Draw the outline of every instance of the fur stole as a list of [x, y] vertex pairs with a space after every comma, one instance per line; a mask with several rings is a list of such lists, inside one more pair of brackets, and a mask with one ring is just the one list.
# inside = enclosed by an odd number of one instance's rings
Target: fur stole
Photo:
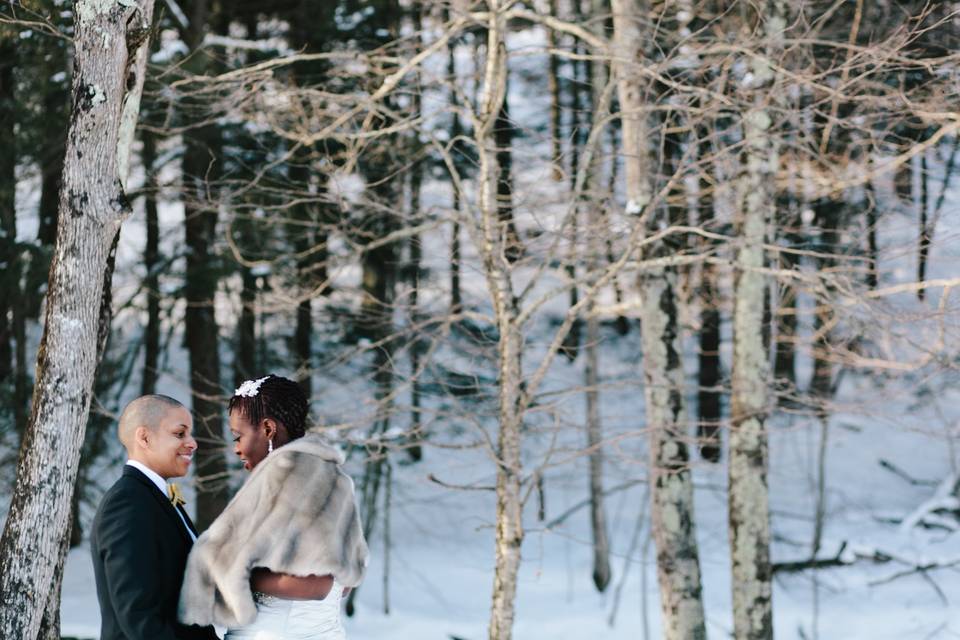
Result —
[[344, 586], [355, 587], [362, 581], [367, 559], [367, 550], [356, 505], [352, 480], [338, 468], [344, 460], [339, 452], [328, 445], [318, 433], [310, 433], [277, 449], [257, 465], [244, 484], [222, 513], [194, 544], [188, 560], [179, 605], [179, 618], [182, 623], [234, 627], [250, 624], [258, 614], [249, 585], [253, 567], [263, 567], [275, 572], [302, 576], [331, 574]]

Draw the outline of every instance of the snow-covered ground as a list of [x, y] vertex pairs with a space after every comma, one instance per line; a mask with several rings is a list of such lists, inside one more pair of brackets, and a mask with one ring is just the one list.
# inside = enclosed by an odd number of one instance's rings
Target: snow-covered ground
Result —
[[[355, 617], [346, 621], [349, 636], [357, 640], [391, 637], [485, 638], [493, 563], [491, 494], [443, 489], [426, 479], [429, 472], [448, 482], [490, 482], [481, 454], [475, 454], [477, 465], [429, 448], [424, 463], [395, 469], [389, 577], [389, 615], [384, 614], [384, 552], [380, 534], [371, 541], [372, 560]], [[832, 419], [827, 465], [828, 511], [822, 555], [834, 555], [843, 541], [854, 550], [877, 549], [919, 565], [960, 561], [960, 539], [941, 530], [900, 532], [898, 525], [881, 522], [882, 517], [904, 517], [934, 492], [932, 487], [912, 485], [877, 464], [883, 458], [916, 478], [937, 482], [957, 464], [945, 442], [943, 429], [931, 428], [933, 413], [902, 405], [885, 418], [838, 415]], [[644, 486], [636, 486], [609, 498], [614, 579], [604, 595], [595, 592], [591, 579], [588, 515], [583, 508], [555, 529], [543, 530], [530, 509], [517, 604], [516, 637], [525, 639], [644, 638], [645, 617], [651, 638], [658, 637], [658, 601], [653, 547], [647, 540], [646, 519], [635, 551], [626, 557], [637, 522], [646, 511]], [[912, 567], [893, 561], [881, 565], [863, 561], [848, 567], [778, 576], [774, 596], [775, 630], [779, 638], [867, 639], [947, 638], [960, 636], [960, 565], [897, 576]], [[808, 419], [772, 427], [771, 474], [775, 561], [807, 558], [812, 534], [812, 477], [817, 425]], [[696, 468], [698, 531], [710, 638], [731, 635], [730, 590], [723, 469], [702, 465]], [[66, 570], [62, 610], [64, 634], [94, 638], [98, 631], [98, 615], [90, 561], [86, 548], [72, 551]], [[586, 485], [584, 464], [572, 464], [547, 477], [547, 521], [583, 499]], [[853, 398], [870, 390], [851, 383], [845, 391]], [[960, 395], [952, 392], [942, 399], [945, 406], [956, 405]], [[619, 605], [614, 626], [607, 623], [618, 597]], [[630, 455], [625, 457], [616, 467], [629, 467]], [[608, 472], [608, 486], [620, 483]], [[639, 471], [643, 459], [633, 460]]]

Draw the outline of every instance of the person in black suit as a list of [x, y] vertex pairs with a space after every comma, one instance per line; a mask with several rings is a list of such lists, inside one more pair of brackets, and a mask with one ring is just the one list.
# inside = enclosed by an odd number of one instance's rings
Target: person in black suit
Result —
[[101, 640], [216, 640], [217, 636], [212, 627], [183, 626], [176, 621], [177, 607], [187, 557], [197, 533], [177, 494], [172, 499], [168, 497], [167, 479], [186, 475], [197, 445], [192, 435], [192, 419], [188, 410], [175, 399], [160, 395], [148, 395], [133, 400], [122, 412], [118, 427], [119, 438], [126, 448], [129, 458], [122, 475], [103, 497], [93, 523], [91, 538], [91, 550], [101, 616]]

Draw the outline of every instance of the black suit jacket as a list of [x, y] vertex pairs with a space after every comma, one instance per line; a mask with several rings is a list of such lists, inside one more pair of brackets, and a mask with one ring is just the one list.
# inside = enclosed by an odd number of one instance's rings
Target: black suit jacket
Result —
[[[218, 638], [211, 627], [181, 626], [176, 619], [179, 596], [188, 554], [193, 542], [177, 512], [169, 500], [149, 478], [132, 466], [125, 465], [122, 477], [105, 493], [94, 520], [91, 537], [91, 550], [101, 615], [101, 640], [214, 640]], [[194, 526], [181, 507], [183, 514], [192, 530]]]

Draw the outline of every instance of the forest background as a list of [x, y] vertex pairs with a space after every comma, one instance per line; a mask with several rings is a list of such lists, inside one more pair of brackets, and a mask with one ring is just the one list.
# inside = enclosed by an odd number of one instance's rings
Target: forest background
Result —
[[244, 479], [225, 432], [224, 409], [234, 386], [272, 371], [298, 380], [311, 400], [312, 418], [346, 454], [374, 557], [366, 581], [348, 602], [350, 636], [544, 637], [931, 638], [960, 636], [954, 597], [960, 590], [960, 473], [957, 381], [958, 189], [960, 3], [880, 0], [565, 0], [252, 2], [119, 0], [5, 1], [0, 5], [0, 443], [0, 505], [7, 515], [0, 545], [0, 636], [14, 638], [93, 637], [99, 632], [84, 541], [95, 506], [124, 461], [113, 430], [117, 413], [136, 394], [161, 392], [183, 399], [193, 410], [201, 447], [190, 482], [197, 523], [205, 529]]

